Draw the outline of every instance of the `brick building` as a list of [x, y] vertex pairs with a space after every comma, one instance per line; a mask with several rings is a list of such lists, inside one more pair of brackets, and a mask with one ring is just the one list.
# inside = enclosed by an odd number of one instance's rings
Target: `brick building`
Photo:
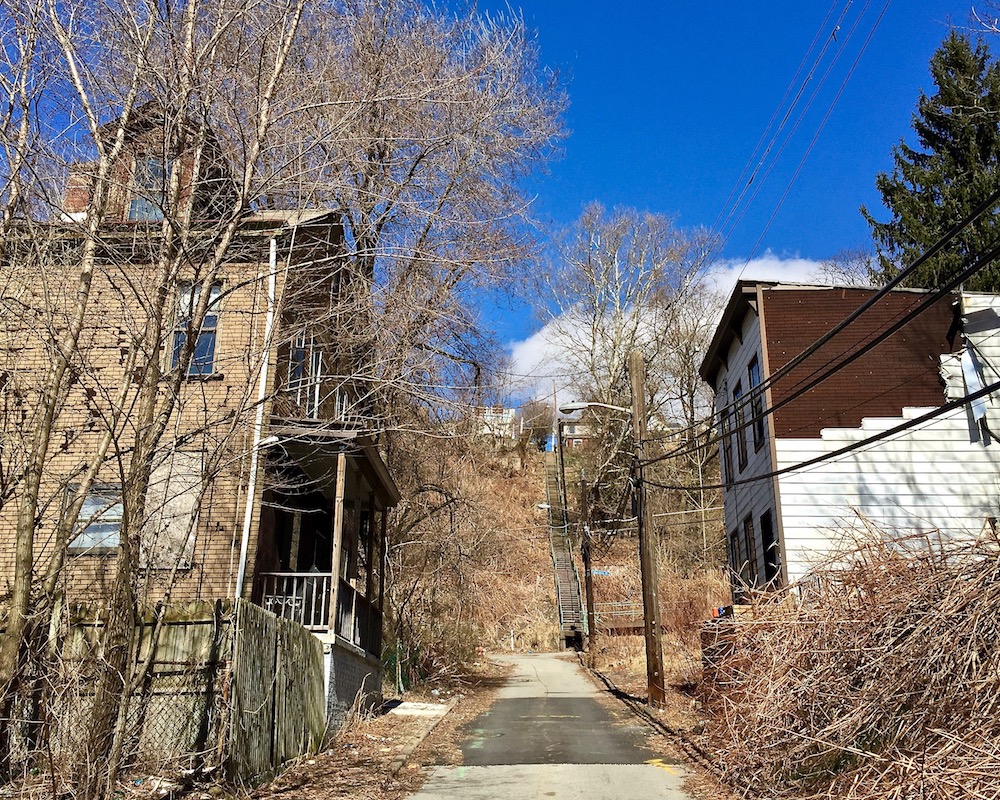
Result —
[[[730, 299], [701, 368], [701, 376], [713, 387], [719, 424], [729, 562], [736, 586], [773, 587], [797, 581], [829, 564], [837, 552], [851, 548], [868, 527], [894, 537], [916, 532], [944, 536], [976, 534], [999, 513], [1000, 453], [988, 431], [994, 414], [992, 398], [985, 400], [980, 413], [967, 404], [941, 411], [947, 402], [963, 398], [1000, 365], [1000, 350], [994, 342], [1000, 326], [1000, 299], [989, 295], [946, 296], [907, 318], [929, 300], [923, 290], [895, 290], [772, 383], [769, 379], [873, 296], [876, 290], [740, 281]], [[862, 353], [877, 336], [904, 322], [882, 342]], [[865, 441], [882, 432], [887, 435], [869, 443]], [[841, 365], [810, 387], [834, 365]]]
[[[229, 221], [223, 218], [236, 191], [212, 139], [197, 155], [172, 146], [159, 108], [147, 105], [131, 121], [96, 233], [88, 224], [94, 213], [95, 165], [79, 164], [70, 169], [65, 206], [58, 222], [22, 224], [4, 245], [0, 294], [0, 438], [0, 604], [10, 591], [23, 469], [37, 429], [53, 348], [72, 316], [79, 292], [81, 253], [92, 253], [94, 264], [82, 333], [56, 408], [40, 483], [33, 570], [41, 586], [48, 574], [57, 580], [50, 588], [72, 600], [108, 598], [127, 518], [141, 505], [142, 522], [132, 534], [137, 544], [136, 590], [143, 602], [242, 597], [311, 628], [327, 645], [330, 715], [342, 714], [360, 690], [378, 691], [385, 573], [386, 515], [400, 498], [374, 437], [359, 427], [368, 412], [352, 381], [351, 349], [341, 330], [346, 315], [356, 324], [362, 283], [352, 279], [342, 257], [343, 234], [337, 215], [322, 209], [258, 212]], [[129, 493], [135, 452], [151, 424], [163, 427], [148, 465], [148, 488], [138, 499]]]

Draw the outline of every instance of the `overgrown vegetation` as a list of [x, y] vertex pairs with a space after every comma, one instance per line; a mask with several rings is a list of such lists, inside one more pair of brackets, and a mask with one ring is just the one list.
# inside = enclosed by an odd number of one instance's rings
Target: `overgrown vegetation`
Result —
[[499, 446], [471, 435], [436, 438], [416, 437], [397, 439], [397, 447], [411, 447], [404, 461], [412, 466], [400, 479], [409, 500], [397, 510], [390, 543], [390, 595], [393, 641], [388, 643], [391, 678], [403, 689], [416, 682], [434, 683], [459, 678], [476, 656], [477, 647], [499, 650], [552, 649], [559, 637], [554, 584], [544, 513], [535, 507], [545, 499], [542, 454], [534, 448], [519, 448], [512, 440]]
[[804, 601], [762, 602], [730, 624], [732, 651], [718, 662], [714, 680], [703, 688], [713, 715], [709, 742], [728, 781], [746, 797], [847, 798], [851, 799], [993, 797], [1000, 795], [1000, 719], [996, 716], [997, 677], [1000, 672], [1000, 626], [995, 611], [1000, 599], [1000, 543], [994, 534], [967, 543], [943, 542], [932, 536], [892, 542], [880, 536], [858, 549], [842, 567], [803, 587]]
[[[700, 628], [704, 621], [711, 618], [713, 608], [732, 603], [728, 577], [722, 569], [703, 564], [681, 564], [673, 560], [661, 549], [659, 567], [659, 604], [664, 660], [664, 679], [667, 686], [686, 690], [697, 683], [701, 676]], [[641, 587], [636, 538], [618, 537], [597, 550], [594, 557], [594, 568], [611, 574], [594, 577], [594, 590], [599, 618], [598, 632], [591, 640], [594, 646], [593, 663], [597, 669], [612, 674], [618, 687], [642, 697], [646, 692], [645, 642], [641, 635], [618, 636], [602, 633], [603, 626], [635, 617], [641, 623]], [[602, 611], [615, 608], [606, 604], [631, 605], [619, 619]]]

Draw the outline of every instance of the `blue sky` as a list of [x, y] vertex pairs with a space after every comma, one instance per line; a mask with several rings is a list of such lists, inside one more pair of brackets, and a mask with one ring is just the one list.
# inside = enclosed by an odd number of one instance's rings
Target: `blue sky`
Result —
[[[907, 135], [919, 89], [932, 90], [927, 62], [950, 28], [970, 26], [970, 3], [922, 0], [891, 1], [848, 81], [847, 76], [884, 5], [884, 0], [725, 2], [721, 3], [566, 0], [525, 0], [511, 3], [537, 33], [543, 64], [562, 72], [570, 98], [564, 154], [536, 184], [536, 215], [547, 224], [564, 225], [576, 218], [584, 204], [595, 199], [609, 206], [622, 204], [674, 215], [682, 226], [714, 226], [731, 192], [814, 40], [829, 45], [798, 106], [817, 94], [765, 180], [758, 179], [759, 193], [732, 232], [720, 257], [740, 265], [748, 259], [818, 261], [866, 241], [869, 231], [858, 211], [860, 204], [882, 210], [874, 182], [877, 171], [891, 169], [891, 146]], [[498, 322], [502, 341], [523, 340], [538, 328], [529, 314], [516, 309]], [[791, 178], [828, 112], [829, 117], [791, 189]], [[484, 12], [506, 7], [498, 0], [478, 3]], [[839, 18], [841, 25], [835, 40], [830, 36]], [[1000, 51], [996, 36], [989, 44]]]

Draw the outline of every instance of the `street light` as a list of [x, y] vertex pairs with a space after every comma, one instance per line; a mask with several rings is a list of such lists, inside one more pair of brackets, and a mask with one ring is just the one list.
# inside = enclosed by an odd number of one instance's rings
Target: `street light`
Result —
[[569, 402], [558, 407], [560, 412], [567, 415], [591, 408], [597, 407], [625, 413], [629, 413], [631, 409], [624, 407], [598, 402]]
[[633, 449], [635, 464], [636, 494], [639, 541], [639, 554], [644, 614], [644, 626], [649, 704], [656, 709], [665, 706], [662, 646], [659, 621], [657, 563], [652, 538], [652, 522], [647, 500], [647, 491], [644, 479], [644, 444], [647, 438], [647, 425], [645, 403], [645, 360], [639, 350], [632, 350], [629, 355], [628, 369], [632, 399], [631, 408], [596, 402], [572, 402], [559, 407], [560, 412], [567, 414], [595, 407], [631, 414], [633, 427]]

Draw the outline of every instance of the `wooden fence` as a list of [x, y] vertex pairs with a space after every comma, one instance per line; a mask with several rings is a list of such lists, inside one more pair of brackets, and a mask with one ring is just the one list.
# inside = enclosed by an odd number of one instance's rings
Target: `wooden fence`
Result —
[[325, 702], [322, 642], [297, 623], [279, 617], [245, 601], [238, 601], [236, 607], [236, 626], [232, 659], [232, 699], [229, 724], [227, 767], [229, 772], [246, 780], [254, 781], [271, 773], [287, 760], [319, 748], [325, 733]]
[[[134, 664], [138, 665], [149, 659], [150, 667], [126, 711], [131, 732], [128, 759], [136, 772], [165, 772], [182, 768], [222, 768], [229, 779], [252, 784], [274, 773], [287, 760], [317, 750], [326, 732], [323, 647], [321, 641], [299, 625], [244, 601], [234, 603], [218, 601], [171, 605], [163, 614], [159, 633], [154, 640], [152, 618], [137, 626], [133, 639]], [[29, 693], [14, 705], [12, 756], [27, 763], [36, 753], [47, 752], [50, 762], [71, 763], [81, 755], [93, 700], [93, 676], [99, 656], [102, 621], [90, 607], [76, 606], [60, 627], [56, 673], [47, 675], [45, 698]]]

